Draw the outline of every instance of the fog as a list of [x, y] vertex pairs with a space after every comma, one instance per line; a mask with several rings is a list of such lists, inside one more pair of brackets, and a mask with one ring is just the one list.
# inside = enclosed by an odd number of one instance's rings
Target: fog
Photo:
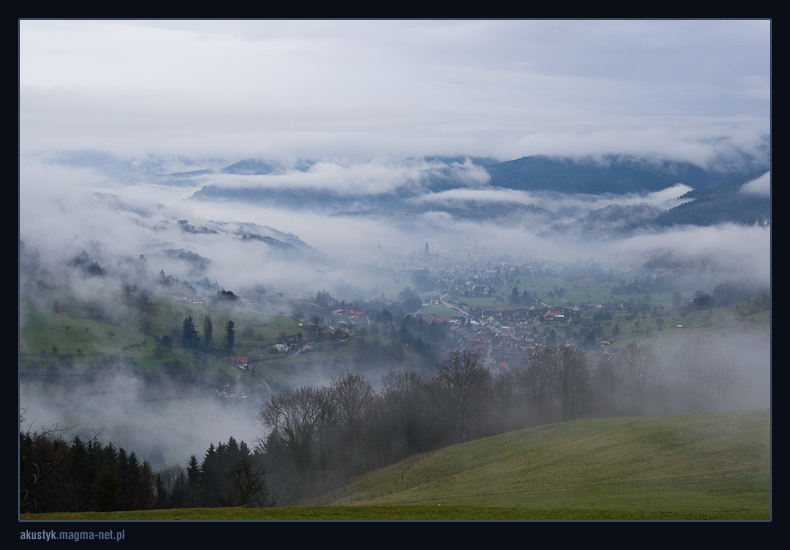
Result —
[[185, 465], [192, 454], [200, 461], [211, 443], [228, 442], [229, 436], [254, 446], [265, 431], [255, 417], [261, 400], [250, 397], [244, 400], [219, 400], [203, 388], [164, 382], [151, 383], [129, 374], [109, 372], [101, 376], [68, 376], [54, 384], [51, 380], [43, 382], [33, 377], [22, 377], [20, 381], [20, 403], [26, 422], [34, 430], [42, 431], [54, 427], [67, 430], [66, 438], [89, 437], [99, 434], [99, 440], [105, 445], [110, 442], [117, 448], [136, 453], [142, 459], [149, 460], [156, 470], [172, 464]]
[[[596, 156], [616, 154], [691, 162], [701, 167], [726, 166], [735, 151], [756, 155], [770, 129], [770, 21], [562, 21], [519, 20], [333, 21], [21, 20], [19, 27], [19, 238], [26, 252], [19, 259], [38, 262], [46, 285], [68, 287], [111, 319], [139, 322], [112, 294], [124, 285], [153, 286], [162, 274], [196, 286], [204, 285], [241, 294], [261, 287], [299, 301], [325, 290], [338, 299], [394, 298], [407, 283], [372, 267], [402, 269], [428, 243], [433, 254], [499, 261], [592, 262], [636, 271], [651, 258], [667, 256], [687, 268], [683, 286], [710, 292], [720, 282], [736, 280], [771, 286], [771, 228], [760, 225], [671, 226], [590, 237], [571, 224], [604, 207], [643, 205], [663, 212], [681, 204], [692, 187], [681, 181], [656, 192], [590, 195], [492, 189], [486, 170], [468, 160], [438, 160], [440, 155], [511, 160], [531, 155]], [[84, 377], [85, 383], [44, 384], [34, 376], [20, 378], [20, 406], [36, 426], [76, 426], [78, 430], [101, 429], [115, 444], [147, 456], [160, 446], [167, 462], [180, 462], [231, 436], [252, 443], [262, 432], [254, 414], [261, 395], [225, 406], [193, 388], [164, 386], [130, 376], [123, 365], [113, 365], [106, 377]], [[743, 403], [765, 405], [771, 343], [729, 334], [720, 345], [744, 367], [750, 390], [742, 392]], [[333, 196], [335, 203], [275, 204], [249, 197], [281, 189], [305, 197]], [[228, 173], [222, 169], [250, 158], [271, 161], [278, 167], [267, 174]], [[308, 385], [327, 383], [334, 367], [317, 362], [293, 382]], [[98, 263], [106, 277], [87, 279], [64, 267], [82, 257]], [[741, 186], [744, 196], [771, 196], [770, 172]], [[482, 209], [521, 206], [504, 217], [461, 216], [470, 203]], [[399, 197], [409, 209], [384, 213], [371, 208], [371, 199]], [[20, 288], [36, 300], [35, 282], [20, 279]], [[228, 193], [215, 200], [201, 193], [209, 188]], [[431, 188], [438, 181], [453, 181], [453, 189]], [[234, 200], [234, 189], [252, 192]]]
[[[366, 285], [350, 260], [363, 257], [371, 261], [380, 248], [399, 254], [409, 254], [429, 242], [433, 251], [446, 253], [468, 251], [475, 246], [492, 254], [506, 253], [516, 260], [532, 257], [560, 260], [623, 258], [627, 261], [643, 262], [652, 255], [669, 249], [676, 258], [689, 261], [704, 258], [711, 269], [734, 278], [754, 278], [767, 285], [770, 274], [770, 228], [732, 224], [712, 227], [682, 226], [623, 237], [591, 241], [582, 235], [551, 235], [540, 232], [545, 221], [539, 213], [516, 221], [455, 219], [446, 212], [426, 210], [405, 218], [357, 215], [351, 216], [225, 199], [219, 202], [193, 198], [196, 191], [225, 179], [226, 175], [209, 175], [187, 185], [163, 185], [156, 182], [125, 183], [95, 170], [23, 159], [21, 174], [25, 183], [20, 189], [20, 234], [24, 242], [52, 261], [64, 261], [86, 249], [102, 263], [146, 256], [152, 276], [162, 271], [177, 277], [196, 277], [195, 264], [161, 256], [165, 249], [185, 250], [205, 260], [199, 268], [203, 276], [231, 291], [265, 283], [298, 293], [322, 290], [322, 285], [333, 286], [342, 281]], [[591, 211], [611, 205], [647, 204], [664, 210], [680, 204], [689, 187], [681, 183], [658, 192], [627, 195], [577, 195], [524, 192], [482, 188], [474, 182], [470, 187], [417, 195], [411, 202], [430, 205], [472, 200], [484, 206], [488, 202], [530, 204], [552, 214], [552, 220], [571, 221]], [[338, 189], [332, 176], [323, 181], [317, 174], [333, 173], [338, 180], [351, 179], [347, 193], [366, 193], [359, 189], [394, 189], [419, 186], [437, 167], [436, 163], [422, 163], [407, 169], [398, 163], [380, 164], [373, 168], [369, 165], [342, 167], [328, 164], [303, 176]], [[233, 238], [242, 223], [253, 232], [271, 228], [299, 239], [316, 255], [281, 257], [265, 246]], [[185, 233], [178, 221], [186, 219], [191, 226], [206, 228], [209, 233]], [[252, 186], [266, 176], [234, 176], [253, 179]], [[744, 187], [748, 189], [767, 180], [766, 176]], [[243, 258], [243, 269], [238, 268], [239, 258]], [[82, 217], [73, 212], [91, 212]]]
[[[142, 181], [122, 183], [99, 170], [30, 161], [23, 163], [20, 208], [20, 234], [26, 248], [37, 251], [39, 260], [50, 267], [56, 280], [67, 276], [58, 267], [85, 251], [111, 275], [110, 279], [60, 279], [78, 296], [103, 302], [107, 316], [134, 322], [111, 297], [121, 281], [150, 285], [161, 271], [185, 281], [205, 280], [237, 293], [262, 285], [302, 299], [322, 290], [342, 299], [378, 297], [384, 284], [380, 276], [367, 275], [360, 267], [385, 260], [385, 254], [408, 256], [428, 243], [435, 254], [467, 254], [474, 248], [492, 258], [505, 253], [514, 262], [532, 258], [568, 262], [592, 260], [607, 265], [639, 265], [658, 255], [669, 254], [675, 260], [695, 267], [686, 286], [710, 292], [720, 281], [748, 280], [767, 287], [770, 283], [770, 228], [729, 224], [709, 227], [678, 227], [620, 238], [590, 241], [582, 235], [539, 236], [529, 222], [457, 220], [445, 212], [426, 212], [403, 219], [359, 216], [337, 216], [330, 213], [287, 209], [226, 200], [219, 202], [193, 199], [193, 194], [206, 184], [222, 180], [224, 176], [206, 176], [189, 185], [175, 186]], [[254, 414], [263, 396], [252, 396], [242, 405], [221, 406], [209, 395], [183, 396], [185, 389], [153, 386], [120, 371], [116, 375], [92, 379], [92, 384], [55, 386], [25, 376], [20, 383], [20, 405], [29, 407], [30, 419], [40, 425], [76, 426], [80, 429], [101, 429], [105, 437], [144, 456], [164, 450], [165, 460], [183, 463], [192, 453], [200, 457], [211, 442], [226, 441], [229, 436], [253, 443], [264, 433]], [[606, 205], [647, 203], [663, 209], [676, 205], [688, 188], [682, 184], [654, 193], [614, 196], [579, 196], [488, 190], [473, 182], [468, 188], [419, 196], [425, 203], [472, 199], [486, 201], [534, 204], [570, 219]], [[721, 340], [722, 349], [744, 369], [740, 379], [748, 382], [738, 394], [740, 405], [766, 405], [770, 343], [731, 335]], [[382, 163], [374, 170], [364, 167], [319, 167], [320, 174], [337, 174], [338, 182], [350, 174], [367, 174], [350, 184], [349, 193], [375, 187], [383, 179], [394, 187], [418, 185], [426, 178], [412, 171], [406, 178], [401, 170]], [[251, 233], [271, 228], [299, 239], [311, 255], [282, 256], [262, 243], [240, 240], [235, 233], [241, 226]], [[299, 385], [327, 384], [336, 365], [318, 363], [292, 382]], [[663, 363], [671, 363], [671, 349], [662, 350]], [[435, 164], [426, 163], [411, 170], [436, 170]], [[185, 231], [178, 220], [186, 220], [196, 231]]]
[[771, 184], [770, 172], [746, 183], [741, 188], [741, 193], [762, 196], [770, 196]]

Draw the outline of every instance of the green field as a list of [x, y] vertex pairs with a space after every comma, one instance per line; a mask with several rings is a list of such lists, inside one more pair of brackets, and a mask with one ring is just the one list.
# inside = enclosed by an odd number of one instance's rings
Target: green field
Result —
[[607, 510], [650, 515], [668, 513], [724, 513], [767, 514], [769, 509], [769, 437], [767, 412], [739, 412], [645, 419], [641, 418], [585, 420], [556, 424], [509, 433], [419, 456], [362, 477], [336, 500], [327, 499], [326, 504], [408, 505], [423, 504], [461, 506], [467, 505], [546, 510]]
[[[402, 366], [424, 367], [424, 359], [402, 345], [397, 360], [382, 355], [377, 359], [358, 342], [336, 343], [327, 340], [328, 327], [316, 331], [310, 327], [313, 314], [321, 313], [330, 325], [332, 314], [311, 303], [266, 296], [255, 307], [282, 314], [262, 313], [244, 306], [211, 299], [193, 303], [152, 295], [127, 294], [97, 286], [90, 295], [79, 295], [67, 289], [52, 288], [20, 301], [19, 366], [21, 375], [50, 375], [54, 373], [93, 374], [121, 364], [125, 370], [146, 375], [161, 375], [220, 385], [236, 383], [251, 389], [266, 387], [267, 382], [284, 386], [319, 362], [334, 368], [349, 368], [354, 362], [371, 366], [374, 372]], [[645, 303], [650, 307], [640, 311], [625, 309], [610, 310], [606, 319], [596, 317], [602, 310], [584, 308], [564, 319], [544, 318], [541, 325], [515, 330], [518, 338], [534, 330], [547, 337], [552, 330], [560, 342], [574, 336], [578, 342], [590, 335], [617, 348], [633, 341], [669, 343], [675, 338], [693, 333], [727, 338], [737, 336], [762, 338], [770, 324], [770, 305], [763, 299], [754, 299], [737, 305], [687, 313], [671, 307], [672, 293], [611, 295], [612, 285], [585, 278], [570, 280], [556, 276], [520, 277], [515, 283], [499, 286], [492, 296], [446, 295], [446, 299], [468, 308], [521, 309], [525, 305], [509, 303], [513, 285], [550, 304], [584, 304], [588, 302]], [[158, 344], [165, 335], [177, 343], [185, 317], [191, 317], [199, 334], [203, 333], [203, 319], [210, 315], [213, 326], [213, 344], [197, 353], [177, 346], [167, 347]], [[224, 361], [225, 324], [232, 320], [235, 325], [235, 354], [249, 358], [249, 368], [243, 371]], [[300, 336], [304, 353], [271, 353], [271, 349], [281, 335]], [[436, 305], [423, 307], [420, 312], [456, 318], [462, 315], [451, 309]], [[366, 335], [367, 343], [378, 341], [382, 349], [393, 344], [388, 338]], [[694, 291], [682, 292], [685, 301]], [[301, 312], [292, 318], [285, 311]]]
[[[144, 309], [133, 305], [118, 306], [118, 299], [112, 311], [102, 308], [100, 295], [88, 300], [60, 296], [68, 308], [59, 312], [51, 308], [38, 307], [24, 300], [20, 302], [20, 320], [19, 343], [20, 375], [70, 374], [95, 374], [122, 365], [128, 370], [140, 374], [165, 374], [172, 377], [219, 384], [240, 383], [250, 388], [264, 385], [263, 379], [276, 383], [286, 383], [291, 376], [299, 375], [321, 354], [321, 361], [345, 364], [358, 348], [354, 343], [334, 345], [327, 340], [328, 330], [324, 327], [320, 333], [309, 328], [310, 322], [283, 315], [261, 313], [241, 306], [237, 307], [209, 302], [192, 304], [156, 296], [150, 296]], [[213, 329], [212, 346], [197, 352], [182, 348], [176, 344], [170, 348], [157, 343], [165, 334], [177, 343], [185, 318], [191, 317], [199, 335], [203, 335], [203, 320], [207, 315], [211, 318]], [[223, 360], [228, 354], [224, 347], [227, 321], [234, 321], [235, 339], [234, 354], [248, 357], [249, 367], [243, 371]], [[281, 335], [292, 336], [301, 335], [301, 343], [307, 347], [304, 353], [272, 353], [271, 349]]]
[[580, 420], [515, 431], [411, 457], [394, 465], [361, 476], [344, 489], [297, 507], [258, 509], [202, 509], [96, 513], [22, 515], [21, 520], [490, 520], [771, 520], [771, 497], [769, 411], [741, 411], [665, 417], [596, 419]]

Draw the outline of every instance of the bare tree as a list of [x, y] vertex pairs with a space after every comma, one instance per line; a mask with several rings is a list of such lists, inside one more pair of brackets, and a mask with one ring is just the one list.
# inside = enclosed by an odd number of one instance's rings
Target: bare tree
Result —
[[479, 356], [470, 352], [455, 353], [448, 359], [438, 364], [436, 376], [441, 386], [448, 394], [454, 406], [458, 425], [459, 439], [462, 443], [468, 439], [469, 421], [482, 405], [482, 398], [487, 391], [490, 378], [490, 373], [483, 364]]
[[328, 450], [330, 430], [334, 415], [334, 409], [329, 389], [325, 387], [316, 388], [307, 386], [297, 389], [287, 388], [277, 395], [269, 398], [262, 407], [258, 417], [264, 425], [272, 430], [266, 441], [267, 450], [281, 447], [285, 449], [296, 473], [298, 490], [303, 492], [308, 488], [310, 468], [317, 462], [321, 464]]
[[494, 375], [491, 381], [490, 393], [494, 426], [496, 431], [507, 431], [523, 427], [527, 419], [525, 407], [526, 403], [524, 392], [519, 382], [519, 370], [509, 370]]
[[255, 455], [251, 454], [235, 462], [227, 473], [227, 482], [222, 493], [217, 495], [221, 506], [249, 507], [269, 507], [274, 505], [267, 485], [266, 470], [262, 463]]
[[736, 371], [733, 363], [718, 350], [712, 342], [701, 340], [694, 340], [685, 343], [674, 355], [674, 367], [687, 408], [693, 412], [711, 410], [728, 397], [734, 386]]
[[591, 387], [595, 397], [593, 405], [595, 416], [616, 416], [618, 413], [618, 399], [619, 395], [617, 369], [615, 360], [612, 356], [606, 355], [601, 357], [592, 370], [591, 377]]
[[388, 450], [389, 460], [397, 460], [416, 452], [424, 451], [431, 447], [436, 438], [434, 434], [443, 428], [435, 415], [431, 414], [436, 402], [432, 395], [429, 381], [418, 372], [411, 370], [391, 370], [382, 376], [382, 387], [380, 391], [380, 408], [382, 428], [387, 439], [384, 443]]
[[336, 418], [339, 425], [348, 430], [357, 431], [365, 421], [374, 403], [375, 393], [370, 384], [361, 375], [345, 371], [333, 376], [330, 387], [331, 397], [335, 405]]
[[590, 371], [588, 357], [584, 351], [580, 349], [565, 346], [561, 347], [562, 355], [562, 368], [559, 373], [558, 387], [562, 403], [562, 420], [570, 420], [581, 417], [587, 404]]
[[645, 413], [646, 400], [651, 394], [656, 386], [660, 370], [659, 359], [650, 346], [642, 345], [632, 342], [620, 351], [616, 361], [616, 375], [625, 400], [625, 413], [631, 415], [640, 415]]
[[527, 371], [527, 379], [532, 397], [542, 409], [545, 420], [569, 420], [580, 417], [587, 403], [590, 375], [589, 361], [587, 355], [580, 349], [567, 346], [546, 346], [538, 349], [531, 358]]
[[557, 367], [553, 364], [558, 358], [558, 354], [551, 352], [555, 347], [537, 349], [528, 362], [524, 369], [519, 371], [519, 377], [520, 383], [524, 389], [528, 400], [529, 422], [534, 425], [554, 421], [556, 416], [554, 409], [554, 400], [555, 387], [553, 373]]
[[338, 440], [338, 452], [343, 470], [352, 473], [358, 473], [365, 470], [366, 457], [365, 446], [367, 428], [372, 416], [377, 397], [372, 387], [363, 376], [346, 371], [333, 376], [330, 389]]

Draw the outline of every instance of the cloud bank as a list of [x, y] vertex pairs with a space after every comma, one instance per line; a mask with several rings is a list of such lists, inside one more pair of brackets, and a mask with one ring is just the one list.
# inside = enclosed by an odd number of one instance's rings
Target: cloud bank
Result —
[[535, 154], [572, 154], [619, 153], [664, 156], [705, 164], [715, 156], [713, 141], [725, 137], [738, 147], [747, 147], [770, 130], [770, 20], [191, 20], [21, 20], [19, 24], [20, 90], [20, 146], [22, 150], [92, 149], [135, 158], [151, 153], [175, 155], [366, 161], [383, 156], [402, 158], [433, 154], [491, 156], [504, 160]]
[[760, 196], [771, 197], [771, 175], [769, 171], [767, 173], [754, 180], [752, 180], [744, 184], [741, 188], [741, 193]]

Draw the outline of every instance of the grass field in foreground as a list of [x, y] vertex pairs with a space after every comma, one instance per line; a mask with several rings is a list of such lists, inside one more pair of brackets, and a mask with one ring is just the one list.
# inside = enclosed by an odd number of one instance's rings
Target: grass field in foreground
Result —
[[768, 411], [745, 411], [652, 418], [592, 419], [560, 423], [511, 432], [417, 456], [392, 466], [362, 476], [335, 500], [325, 499], [324, 504], [383, 505], [434, 504], [488, 506], [535, 510], [608, 510], [660, 515], [666, 513], [762, 513], [768, 516], [770, 507], [770, 445]]
[[653, 512], [618, 510], [593, 510], [581, 509], [559, 510], [535, 510], [515, 508], [472, 506], [310, 506], [254, 509], [250, 508], [207, 508], [112, 512], [99, 512], [43, 514], [23, 514], [21, 520], [62, 521], [289, 521], [515, 521], [580, 520], [584, 521], [605, 520], [623, 521], [642, 520], [769, 520], [768, 514], [751, 511], [717, 511], [683, 512], [675, 511]]
[[298, 507], [259, 509], [201, 509], [69, 514], [23, 515], [21, 519], [64, 520], [341, 520], [770, 520], [770, 447], [768, 411], [743, 411], [651, 418], [589, 419], [555, 424], [511, 432], [420, 455], [362, 476], [331, 499], [325, 497]]

